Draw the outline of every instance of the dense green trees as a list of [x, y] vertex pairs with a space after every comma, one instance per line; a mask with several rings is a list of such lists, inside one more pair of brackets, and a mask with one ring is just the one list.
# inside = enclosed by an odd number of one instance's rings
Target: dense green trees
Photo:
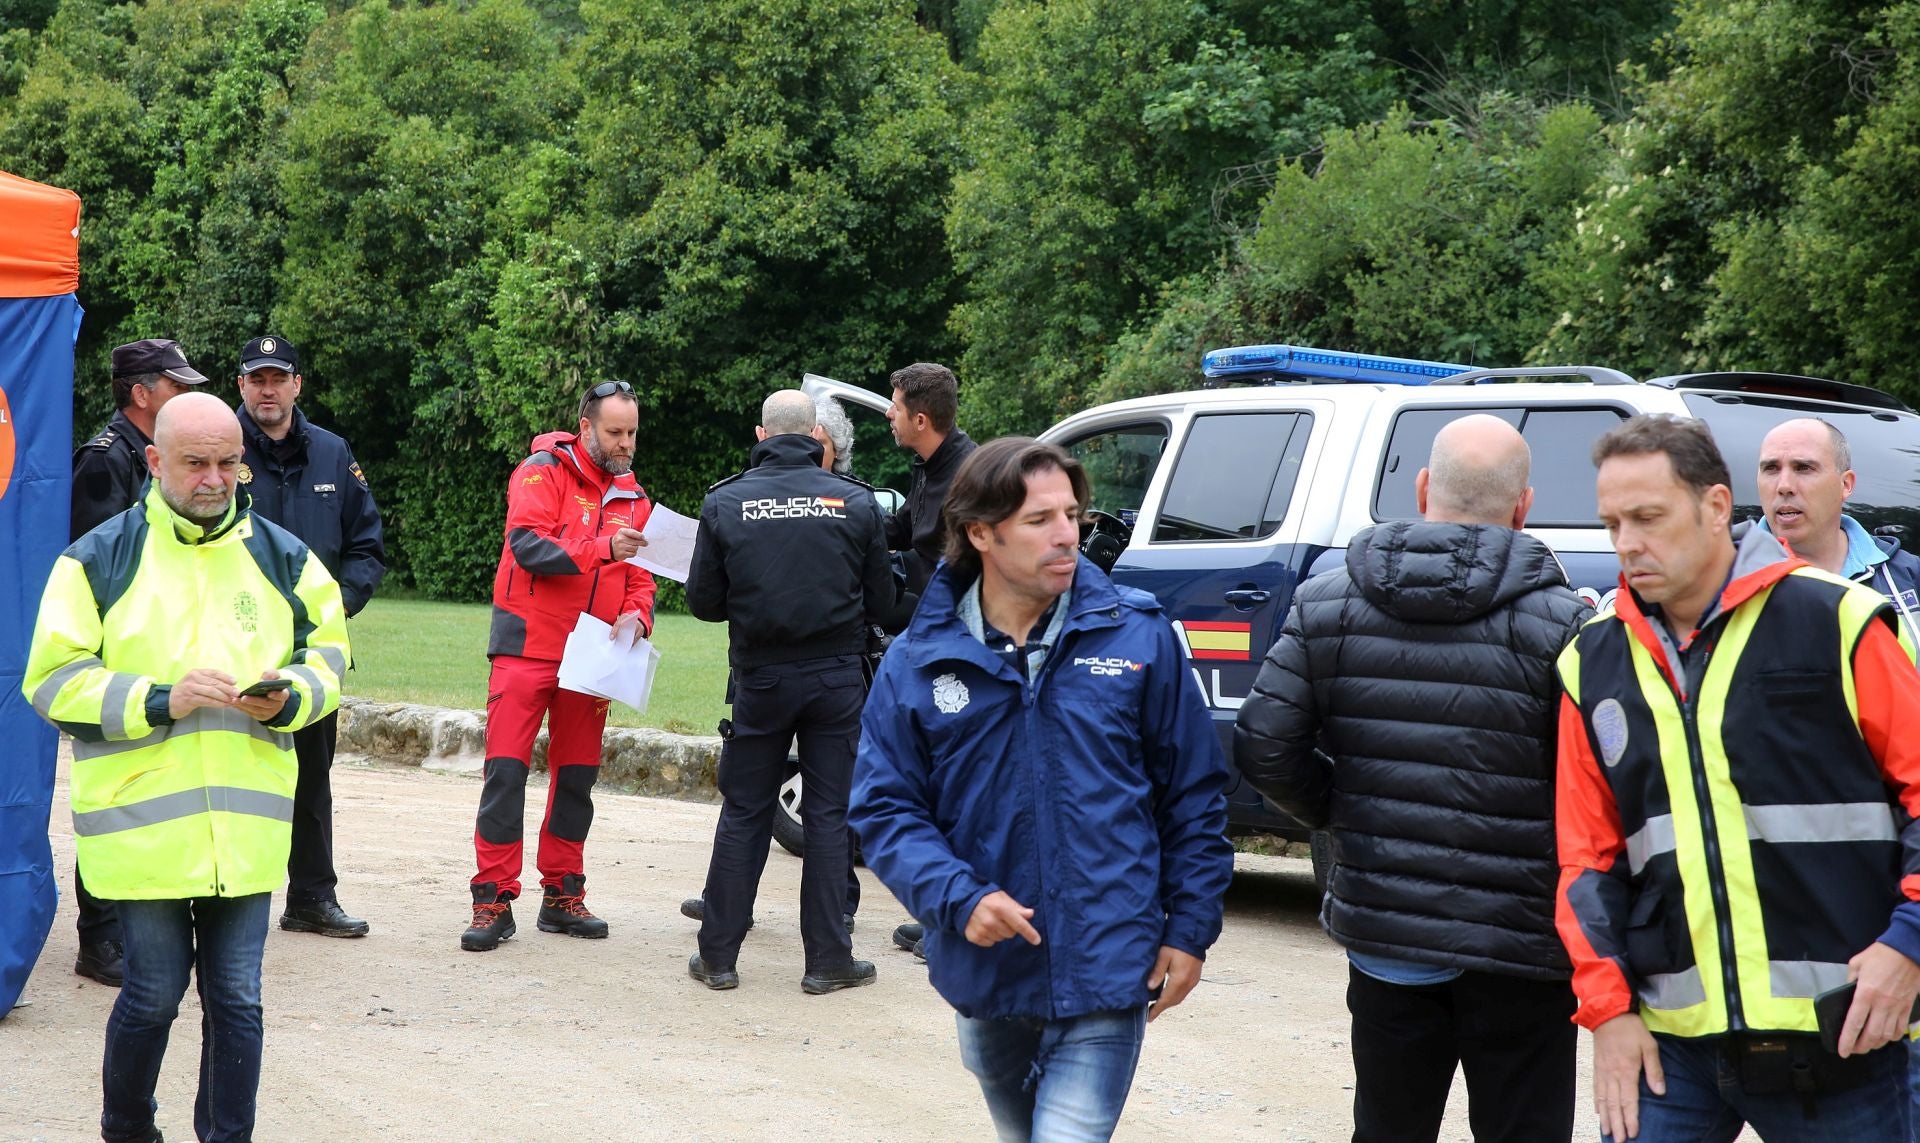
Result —
[[[273, 328], [307, 351], [308, 411], [351, 437], [389, 512], [399, 579], [436, 595], [479, 596], [497, 552], [502, 477], [534, 432], [564, 425], [583, 385], [613, 375], [635, 380], [645, 400], [640, 476], [661, 500], [689, 509], [705, 484], [738, 466], [760, 396], [809, 368], [882, 389], [889, 370], [916, 358], [954, 361], [963, 379], [963, 420], [977, 435], [1034, 429], [1094, 400], [1187, 386], [1206, 347], [1265, 339], [1491, 363], [1582, 358], [1644, 374], [1729, 365], [1811, 371], [1920, 394], [1910, 331], [1919, 317], [1920, 0], [1864, 5], [1832, 0], [1625, 0], [1586, 8], [1531, 0], [571, 0], [0, 0], [0, 165], [84, 196], [81, 431], [106, 417], [106, 350], [123, 339], [173, 335], [225, 387], [241, 342]], [[901, 461], [868, 450], [867, 471], [894, 475]]]

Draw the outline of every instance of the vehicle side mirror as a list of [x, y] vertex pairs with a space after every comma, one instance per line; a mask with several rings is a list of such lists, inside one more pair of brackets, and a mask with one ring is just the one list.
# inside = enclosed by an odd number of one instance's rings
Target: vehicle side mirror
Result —
[[884, 487], [877, 487], [873, 489], [873, 494], [883, 513], [889, 515], [896, 513], [905, 503], [905, 496], [897, 490]]

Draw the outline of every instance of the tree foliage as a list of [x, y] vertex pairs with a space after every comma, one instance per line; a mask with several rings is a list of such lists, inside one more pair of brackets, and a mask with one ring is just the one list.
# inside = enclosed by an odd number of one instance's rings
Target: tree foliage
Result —
[[[85, 203], [78, 420], [86, 432], [108, 415], [107, 352], [120, 341], [172, 335], [227, 396], [240, 344], [272, 329], [305, 351], [308, 413], [352, 439], [389, 517], [396, 581], [445, 597], [483, 595], [498, 551], [503, 475], [539, 430], [568, 427], [581, 389], [609, 376], [635, 381], [644, 401], [639, 476], [659, 500], [684, 508], [743, 460], [760, 398], [809, 369], [883, 390], [888, 372], [913, 359], [957, 364], [965, 425], [977, 436], [1035, 430], [1094, 400], [1191, 386], [1203, 350], [1231, 342], [1289, 341], [1494, 364], [1582, 359], [1645, 375], [1724, 366], [1812, 371], [1919, 396], [1920, 225], [1910, 206], [1920, 167], [1920, 0], [1861, 5], [1838, 0], [1631, 0], [1586, 7], [1521, 0], [469, 0], [0, 0], [0, 155], [10, 171], [77, 190]], [[900, 462], [864, 445], [866, 471], [894, 473]]]

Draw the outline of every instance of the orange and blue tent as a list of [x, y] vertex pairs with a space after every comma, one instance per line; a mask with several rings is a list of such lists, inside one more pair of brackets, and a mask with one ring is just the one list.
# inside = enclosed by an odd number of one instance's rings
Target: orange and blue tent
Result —
[[80, 201], [75, 194], [0, 172], [0, 538], [0, 675], [0, 834], [0, 1014], [3, 1019], [17, 1001], [50, 930], [57, 900], [48, 833], [57, 751], [57, 733], [35, 713], [21, 690], [30, 639], [42, 589], [52, 566], [67, 544], [70, 512], [74, 347], [82, 312], [78, 301]]

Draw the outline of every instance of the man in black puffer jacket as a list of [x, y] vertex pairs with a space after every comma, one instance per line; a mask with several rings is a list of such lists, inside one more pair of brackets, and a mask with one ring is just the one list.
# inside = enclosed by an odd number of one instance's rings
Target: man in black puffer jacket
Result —
[[1558, 867], [1553, 823], [1557, 700], [1554, 660], [1591, 612], [1572, 590], [1552, 550], [1520, 529], [1531, 503], [1529, 450], [1518, 432], [1499, 418], [1473, 414], [1443, 427], [1415, 486], [1424, 521], [1387, 523], [1354, 536], [1343, 568], [1305, 583], [1238, 716], [1234, 751], [1241, 770], [1261, 792], [1309, 826], [1331, 829], [1336, 864], [1321, 914], [1326, 931], [1349, 952], [1355, 1086], [1355, 1143], [1432, 1141], [1438, 1133], [1456, 1062], [1465, 1070], [1477, 1143], [1533, 1143], [1571, 1138], [1576, 1046], [1569, 964], [1553, 925]]

